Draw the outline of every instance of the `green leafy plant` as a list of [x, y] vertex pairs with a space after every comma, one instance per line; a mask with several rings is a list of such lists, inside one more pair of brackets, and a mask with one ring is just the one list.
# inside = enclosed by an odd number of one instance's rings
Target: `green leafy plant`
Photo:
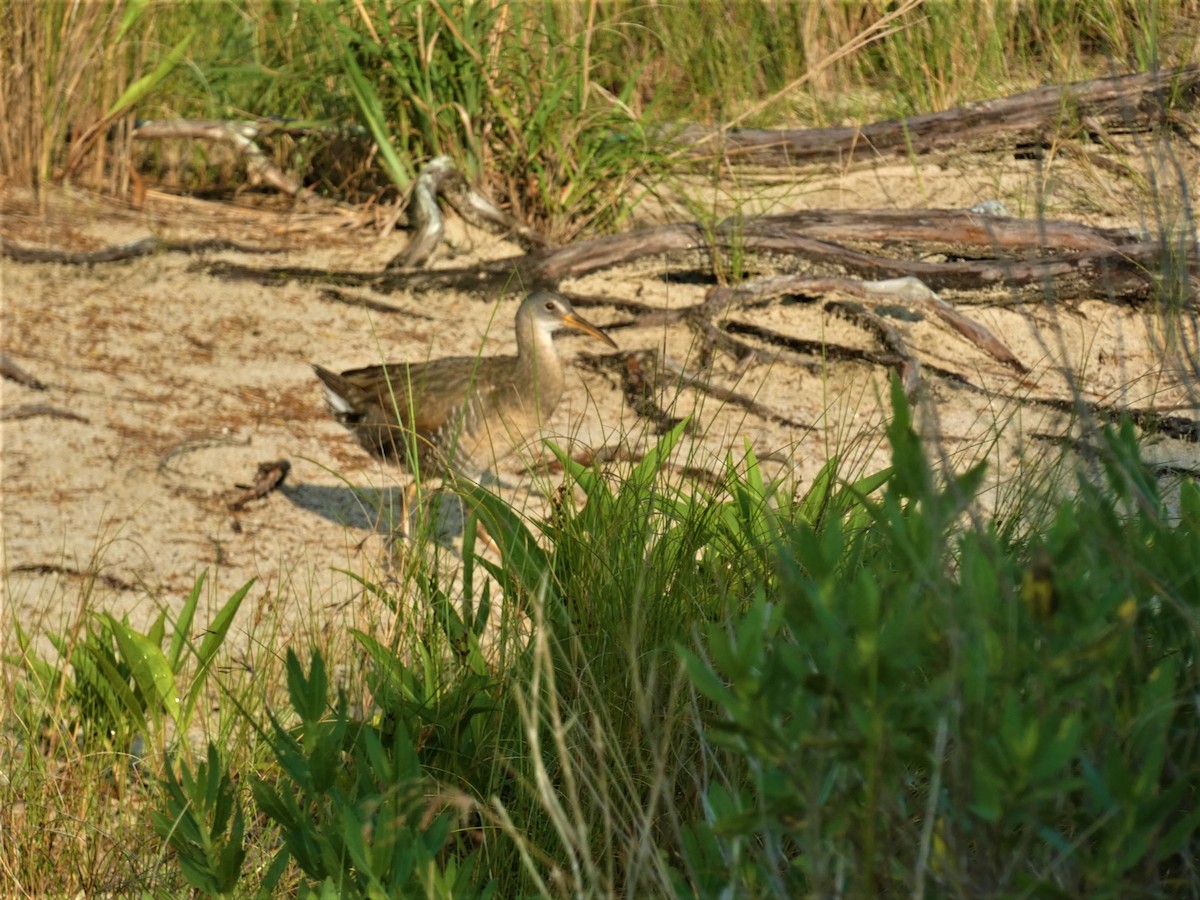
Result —
[[163, 782], [164, 808], [151, 811], [156, 831], [174, 851], [186, 881], [195, 889], [209, 896], [225, 896], [232, 892], [240, 880], [246, 855], [244, 817], [234, 781], [222, 764], [216, 746], [209, 744], [206, 761], [198, 762], [194, 774], [185, 761], [181, 762], [179, 774], [169, 764]]
[[387, 732], [351, 718], [344, 694], [331, 706], [324, 661], [315, 653], [308, 673], [289, 649], [287, 664], [289, 697], [300, 722], [293, 731], [271, 716], [270, 745], [280, 776], [254, 778], [252, 786], [256, 807], [279, 827], [283, 842], [264, 886], [271, 889], [290, 860], [295, 862], [307, 878], [303, 895], [381, 897], [416, 892], [433, 897], [488, 896], [476, 884], [475, 855], [444, 855], [457, 816], [452, 803], [437, 794], [421, 767], [417, 749], [403, 722], [392, 722]]
[[899, 386], [893, 388], [893, 474], [880, 501], [869, 501], [870, 528], [850, 532], [836, 516], [817, 529], [802, 520], [786, 530], [777, 592], [763, 593], [735, 622], [710, 626], [702, 653], [681, 649], [692, 683], [720, 711], [704, 726], [709, 752], [734, 755], [724, 771], [740, 774], [709, 783], [704, 816], [688, 831], [687, 883], [787, 893], [908, 893], [929, 888], [955, 895], [1057, 891], [1070, 895], [1118, 896], [1169, 883], [1200, 843], [1200, 790], [1190, 700], [1196, 681], [1186, 662], [1197, 651], [1194, 618], [1200, 567], [1195, 561], [1200, 491], [1185, 485], [1178, 522], [1166, 515], [1153, 479], [1142, 468], [1131, 429], [1105, 435], [1103, 483], [1084, 479], [1036, 544], [1003, 544], [994, 528], [961, 528], [962, 517], [977, 492], [982, 468], [942, 477], [926, 462]]
[[531, 6], [440, 1], [384, 3], [358, 3], [352, 13], [336, 6], [313, 6], [310, 13], [331, 38], [362, 122], [373, 136], [384, 168], [396, 187], [406, 191], [424, 160], [445, 154], [484, 184], [518, 219], [564, 241], [585, 228], [609, 229], [624, 218], [633, 203], [630, 187], [656, 160], [627, 104], [634, 79], [617, 96], [598, 90], [590, 80], [590, 31], [569, 35], [559, 30], [553, 17], [535, 15]]
[[[209, 668], [253, 582], [249, 582], [230, 597], [208, 625], [198, 647], [191, 644], [190, 634], [206, 575], [200, 575], [174, 622], [169, 645], [164, 646], [168, 621], [165, 609], [144, 634], [109, 613], [96, 613], [85, 626], [82, 637], [75, 641], [65, 634], [46, 635], [61, 659], [57, 665], [36, 655], [30, 637], [16, 624], [18, 654], [6, 655], [5, 662], [26, 670], [45, 702], [62, 702], [75, 720], [72, 726], [86, 739], [101, 739], [124, 748], [137, 733], [159, 732], [168, 718], [182, 731], [187, 730], [197, 700], [205, 688]], [[179, 680], [191, 656], [199, 663], [188, 683]]]

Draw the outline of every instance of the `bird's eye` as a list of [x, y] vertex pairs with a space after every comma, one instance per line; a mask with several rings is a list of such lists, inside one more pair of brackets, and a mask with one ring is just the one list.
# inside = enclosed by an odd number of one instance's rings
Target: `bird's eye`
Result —
[[547, 301], [544, 308], [548, 311], [554, 311], [556, 308], [556, 303], [553, 301]]

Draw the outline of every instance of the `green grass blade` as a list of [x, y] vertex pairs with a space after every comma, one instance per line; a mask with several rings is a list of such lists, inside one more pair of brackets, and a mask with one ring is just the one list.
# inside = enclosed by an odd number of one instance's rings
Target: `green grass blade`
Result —
[[175, 623], [175, 628], [168, 654], [168, 661], [173, 672], [178, 673], [182, 653], [187, 644], [191, 626], [195, 615], [202, 587], [207, 575], [207, 569], [198, 576]]
[[142, 16], [149, 3], [149, 0], [128, 0], [121, 24], [115, 37], [114, 43], [119, 44], [125, 37], [128, 32]]
[[213, 619], [208, 628], [198, 651], [197, 656], [202, 672], [207, 668], [216, 652], [223, 642], [234, 619], [243, 601], [256, 579], [251, 579], [244, 586], [234, 593]]
[[657, 444], [646, 452], [643, 458], [633, 470], [628, 481], [632, 484], [649, 485], [664, 462], [682, 437], [690, 422], [691, 418], [689, 415], [663, 436]]
[[351, 52], [343, 50], [342, 59], [354, 97], [379, 150], [382, 164], [389, 177], [397, 187], [403, 191], [408, 189], [412, 180], [393, 144], [380, 97], [372, 84], [364, 75], [357, 61]]
[[193, 29], [170, 51], [153, 71], [135, 81], [105, 113], [104, 119], [111, 119], [142, 100], [158, 86], [182, 61], [195, 36]]

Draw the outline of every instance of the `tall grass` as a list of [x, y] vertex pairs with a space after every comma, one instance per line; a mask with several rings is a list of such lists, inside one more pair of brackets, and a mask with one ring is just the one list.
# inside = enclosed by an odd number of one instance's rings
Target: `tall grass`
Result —
[[[914, 3], [898, 5], [795, 3], [723, 3], [716, 0], [682, 0], [670, 3], [609, 3], [600, 5], [595, 16], [597, 77], [607, 83], [623, 83], [622, 57], [647, 60], [636, 89], [642, 107], [658, 120], [697, 120], [719, 125], [736, 119], [741, 125], [763, 127], [839, 124], [847, 117], [864, 120], [926, 112], [1040, 85], [1195, 61], [1194, 33], [1200, 8], [1193, 0], [1159, 3], [1154, 0], [1045, 2]], [[577, 5], [562, 4], [557, 14], [578, 26], [585, 15]], [[901, 13], [884, 31], [872, 33], [873, 27], [893, 11]], [[843, 51], [870, 33], [871, 39], [847, 55]]]
[[5, 121], [0, 133], [0, 170], [18, 184], [37, 185], [65, 178], [77, 179], [119, 194], [128, 190], [132, 160], [133, 108], [160, 85], [185, 56], [193, 34], [184, 28], [173, 47], [155, 46], [155, 21], [170, 10], [131, 0], [92, 3], [4, 3], [0, 33], [0, 96], [4, 100]]
[[667, 3], [517, 4], [373, 0], [316, 4], [113, 2], [5, 5], [0, 88], [8, 115], [0, 142], [0, 168], [19, 185], [77, 176], [123, 193], [131, 168], [152, 163], [196, 187], [212, 181], [211, 166], [225, 151], [194, 145], [188, 155], [159, 146], [134, 146], [129, 137], [133, 116], [212, 118], [277, 117], [317, 126], [310, 138], [278, 137], [277, 158], [311, 184], [344, 194], [403, 192], [424, 160], [448, 154], [522, 220], [563, 241], [581, 231], [613, 229], [628, 213], [638, 179], [653, 181], [664, 171], [644, 130], [647, 125], [695, 121], [748, 126], [815, 125], [923, 112], [1034, 85], [1195, 61], [1196, 0], [1074, 0], [1068, 3], [1010, 2], [907, 3], [890, 10], [859, 4], [729, 4], [708, 0]]

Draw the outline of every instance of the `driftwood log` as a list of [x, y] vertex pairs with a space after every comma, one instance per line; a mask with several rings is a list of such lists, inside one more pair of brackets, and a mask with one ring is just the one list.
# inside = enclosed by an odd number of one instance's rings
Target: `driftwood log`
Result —
[[[662, 258], [666, 269], [712, 268], [713, 256], [736, 250], [748, 256], [791, 257], [794, 265], [818, 266], [823, 273], [877, 279], [916, 277], [933, 290], [980, 291], [996, 288], [1013, 289], [1015, 301], [1044, 298], [1044, 286], [1051, 285], [1058, 300], [1097, 294], [1136, 300], [1148, 295], [1151, 274], [1167, 253], [1160, 238], [1086, 226], [1078, 223], [996, 217], [960, 210], [820, 210], [724, 221], [709, 231], [696, 223], [671, 224], [588, 240], [469, 267], [369, 275], [340, 274], [384, 292], [425, 291], [452, 288], [488, 293], [516, 284], [528, 288], [553, 286], [563, 280], [651, 258]], [[304, 269], [260, 271], [247, 267], [221, 267], [226, 277], [271, 281], [286, 277], [322, 279], [324, 273]], [[1185, 264], [1192, 278], [1200, 277], [1200, 261], [1194, 251]], [[856, 248], [866, 243], [879, 243], [877, 253]], [[928, 262], [931, 253], [944, 258]]]
[[284, 129], [284, 124], [270, 121], [183, 120], [183, 119], [142, 121], [138, 123], [133, 133], [134, 139], [196, 139], [229, 145], [245, 159], [248, 170], [252, 175], [287, 195], [299, 198], [316, 199], [314, 195], [294, 179], [274, 165], [258, 145], [258, 141], [267, 134]]
[[1045, 87], [1009, 97], [968, 104], [944, 111], [852, 127], [790, 130], [727, 130], [687, 127], [674, 136], [682, 155], [693, 158], [718, 156], [728, 162], [769, 166], [786, 166], [834, 163], [841, 165], [873, 161], [881, 157], [907, 157], [950, 148], [977, 147], [1001, 140], [1042, 139], [1047, 131], [1069, 116], [1094, 136], [1109, 131], [1144, 130], [1160, 119], [1169, 102], [1193, 106], [1200, 100], [1200, 65], [1180, 69], [1118, 76]]
[[406, 247], [385, 266], [386, 271], [417, 269], [425, 264], [441, 242], [444, 234], [444, 222], [437, 200], [439, 196], [444, 197], [460, 216], [477, 227], [510, 234], [525, 248], [546, 247], [546, 241], [534, 232], [514, 220], [477, 189], [473, 188], [448, 157], [440, 156], [430, 161], [421, 171], [412, 191], [409, 207], [409, 223], [412, 234]]

